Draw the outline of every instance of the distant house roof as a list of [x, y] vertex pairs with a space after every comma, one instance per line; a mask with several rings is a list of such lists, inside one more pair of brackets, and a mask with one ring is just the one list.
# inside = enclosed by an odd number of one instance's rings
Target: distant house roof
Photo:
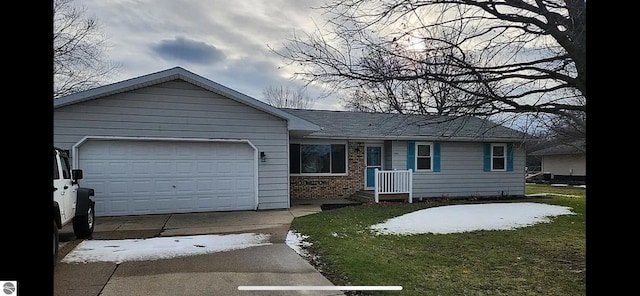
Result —
[[180, 67], [175, 67], [169, 69], [92, 89], [76, 93], [53, 100], [54, 109], [77, 103], [125, 92], [179, 79], [203, 88], [231, 99], [288, 121], [289, 130], [304, 131], [314, 131], [320, 129], [316, 125], [272, 106], [222, 85], [195, 74]]
[[386, 139], [409, 140], [425, 140], [429, 141], [440, 140], [463, 141], [504, 141], [513, 142], [523, 140], [524, 134], [520, 132], [481, 118], [398, 114], [339, 111], [287, 109], [282, 110], [320, 126], [320, 130], [305, 136], [307, 138], [356, 139]]
[[539, 150], [529, 153], [529, 155], [537, 156], [548, 155], [556, 155], [577, 154], [581, 154], [585, 153], [584, 143], [580, 142], [578, 142], [571, 144], [559, 144], [555, 145]]

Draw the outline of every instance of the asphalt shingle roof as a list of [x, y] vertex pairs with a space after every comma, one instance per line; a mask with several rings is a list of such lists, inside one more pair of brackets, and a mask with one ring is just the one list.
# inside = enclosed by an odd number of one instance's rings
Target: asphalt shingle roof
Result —
[[585, 148], [583, 142], [577, 142], [570, 144], [559, 144], [543, 149], [530, 153], [530, 155], [538, 156], [543, 155], [552, 155], [575, 154], [580, 154], [585, 153]]
[[491, 141], [499, 140], [510, 141], [518, 141], [523, 139], [524, 135], [520, 132], [481, 118], [473, 117], [460, 117], [425, 115], [415, 115], [340, 111], [292, 109], [281, 108], [281, 110], [320, 126], [322, 130], [314, 132], [306, 137], [315, 138], [369, 139], [405, 139], [428, 140]]

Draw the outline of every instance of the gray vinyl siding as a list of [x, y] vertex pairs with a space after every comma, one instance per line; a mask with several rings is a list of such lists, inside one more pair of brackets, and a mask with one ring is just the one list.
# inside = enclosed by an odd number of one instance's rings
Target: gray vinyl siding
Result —
[[407, 146], [406, 141], [391, 141], [392, 151], [391, 155], [392, 157], [391, 163], [393, 164], [391, 169], [402, 170], [407, 169], [406, 161], [407, 153]]
[[231, 139], [246, 139], [267, 155], [267, 162], [258, 161], [258, 175], [259, 209], [287, 208], [289, 204], [288, 185], [288, 132], [286, 120], [274, 116], [193, 85], [182, 81], [171, 81], [165, 83], [62, 107], [54, 110], [54, 144], [63, 149], [71, 149], [73, 145], [86, 136], [108, 136], [186, 138]]
[[[513, 172], [483, 172], [483, 150], [482, 143], [470, 142], [441, 142], [441, 172], [414, 172], [413, 179], [413, 198], [450, 197], [457, 197], [514, 195], [519, 196], [524, 195], [525, 179], [524, 167], [525, 163], [525, 156], [524, 149], [514, 144]], [[392, 162], [394, 169], [406, 169], [407, 157], [406, 151], [407, 147], [407, 141], [393, 141], [392, 145], [393, 149]]]

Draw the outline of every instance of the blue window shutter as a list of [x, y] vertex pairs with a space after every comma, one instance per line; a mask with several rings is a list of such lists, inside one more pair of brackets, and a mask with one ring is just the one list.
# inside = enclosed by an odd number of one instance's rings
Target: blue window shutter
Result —
[[487, 172], [490, 171], [491, 171], [491, 144], [489, 143], [483, 143], [483, 171]]
[[507, 171], [513, 171], [513, 143], [507, 143], [507, 152], [506, 150], [507, 156]]
[[441, 163], [441, 147], [440, 143], [437, 143], [437, 142], [433, 144], [433, 172], [440, 172], [441, 168], [440, 161]]
[[412, 169], [414, 172], [415, 170], [415, 159], [416, 155], [415, 150], [415, 142], [413, 141], [408, 141], [407, 144], [407, 169]]

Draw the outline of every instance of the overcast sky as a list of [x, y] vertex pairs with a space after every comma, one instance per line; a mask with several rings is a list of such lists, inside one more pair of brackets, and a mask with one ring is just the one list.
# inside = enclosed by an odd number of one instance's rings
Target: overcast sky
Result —
[[[101, 30], [110, 46], [107, 51], [108, 59], [121, 66], [112, 81], [115, 82], [144, 75], [178, 66], [257, 99], [263, 100], [262, 92], [266, 87], [286, 85], [301, 86], [301, 81], [291, 81], [293, 69], [289, 67], [279, 68], [287, 62], [270, 51], [268, 47], [279, 48], [295, 33], [308, 32], [314, 30], [314, 22], [320, 26], [324, 21], [319, 10], [312, 7], [318, 7], [326, 0], [242, 0], [236, 1], [216, 0], [74, 0], [73, 5], [86, 8], [86, 16], [95, 16], [102, 26]], [[322, 99], [315, 102], [314, 109], [341, 109], [340, 104], [336, 99]], [[313, 98], [318, 94], [308, 91]]]

